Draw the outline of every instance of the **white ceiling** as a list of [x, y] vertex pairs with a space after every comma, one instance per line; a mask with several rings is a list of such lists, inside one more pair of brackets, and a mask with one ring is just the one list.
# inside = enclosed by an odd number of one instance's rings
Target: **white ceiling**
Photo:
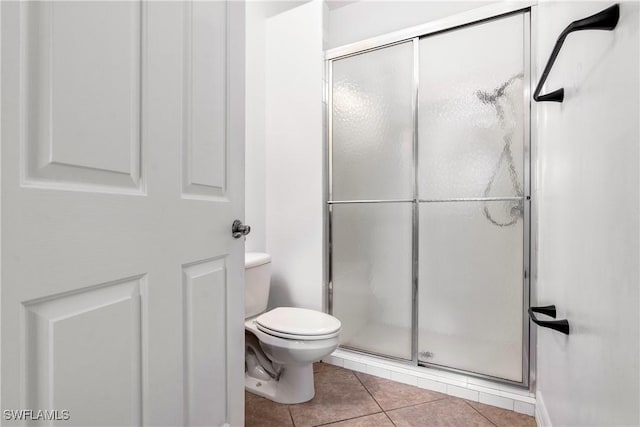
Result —
[[330, 10], [337, 9], [344, 6], [357, 2], [359, 0], [325, 0], [325, 2]]

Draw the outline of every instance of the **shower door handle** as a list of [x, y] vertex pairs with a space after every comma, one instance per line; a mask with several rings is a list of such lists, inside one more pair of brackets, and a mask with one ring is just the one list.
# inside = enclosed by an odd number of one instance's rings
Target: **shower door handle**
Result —
[[534, 313], [538, 313], [546, 315], [555, 318], [556, 316], [556, 309], [555, 305], [548, 305], [550, 306], [534, 307], [529, 307], [528, 312], [529, 316], [533, 322], [539, 326], [556, 330], [564, 334], [569, 335], [569, 323], [567, 319], [549, 321], [545, 321], [537, 319]]
[[240, 238], [240, 237], [248, 235], [250, 233], [251, 227], [248, 225], [244, 225], [241, 221], [236, 219], [233, 223], [232, 226], [232, 236], [236, 239]]

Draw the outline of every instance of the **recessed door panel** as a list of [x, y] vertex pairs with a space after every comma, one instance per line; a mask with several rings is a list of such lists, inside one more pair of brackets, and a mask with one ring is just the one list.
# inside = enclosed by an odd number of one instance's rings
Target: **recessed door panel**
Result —
[[[142, 379], [142, 368], [141, 287], [146, 285], [144, 277], [138, 277], [86, 288], [78, 293], [48, 297], [43, 300], [23, 303], [25, 314], [24, 336], [25, 348], [26, 400], [30, 408], [67, 410], [75, 425], [95, 425], [98, 419], [100, 425], [141, 425]], [[95, 388], [99, 383], [99, 390], [95, 393], [86, 392]]]
[[226, 25], [226, 2], [188, 2], [184, 4], [185, 14], [185, 43], [184, 70], [185, 76], [184, 101], [183, 190], [185, 194], [200, 197], [220, 197], [225, 195], [227, 176], [226, 164], [227, 146], [226, 132], [227, 128], [226, 108], [227, 104], [227, 75], [226, 62], [227, 48]]
[[226, 316], [227, 273], [224, 258], [193, 263], [183, 267], [183, 302], [185, 333], [184, 339], [185, 373], [186, 425], [224, 425], [227, 402], [227, 385], [226, 376], [227, 362], [225, 353], [219, 350], [225, 346], [226, 334], [225, 328]]
[[23, 142], [25, 152], [23, 177], [26, 184], [77, 189], [90, 188], [94, 191], [114, 191], [121, 192], [140, 191], [141, 175], [141, 120], [140, 97], [142, 89], [142, 50], [141, 2], [29, 2], [21, 5], [24, 21], [21, 60], [25, 71], [21, 95], [25, 116]]

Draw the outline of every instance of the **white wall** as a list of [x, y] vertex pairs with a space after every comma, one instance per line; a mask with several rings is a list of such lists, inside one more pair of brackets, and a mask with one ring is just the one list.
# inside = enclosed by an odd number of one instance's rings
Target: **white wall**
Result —
[[[539, 238], [538, 305], [555, 304], [559, 310], [559, 318], [568, 318], [571, 328], [569, 337], [538, 327], [537, 368], [538, 409], [542, 419], [557, 426], [640, 425], [639, 350], [639, 149], [639, 8], [637, 2], [622, 2], [620, 22], [614, 32], [594, 31], [574, 33], [567, 40], [546, 85], [547, 91], [565, 87], [564, 103], [539, 103], [538, 133], [539, 157]], [[558, 35], [568, 23], [602, 10], [612, 3], [574, 2], [542, 2], [538, 7], [538, 70], [542, 70]]]
[[266, 251], [272, 255], [272, 277], [270, 306], [296, 306], [321, 310], [323, 301], [323, 50], [323, 17], [325, 5], [319, 0], [314, 0], [268, 19], [266, 25], [266, 114], [265, 139]]
[[338, 8], [332, 9], [328, 15], [328, 26], [329, 34], [327, 40], [327, 48], [332, 48], [414, 26], [483, 6], [493, 2], [489, 1], [369, 1], [365, 0], [352, 3]]
[[257, 2], [247, 2], [246, 7], [246, 101], [245, 186], [245, 223], [250, 225], [252, 229], [246, 240], [246, 251], [253, 251], [264, 252], [266, 247], [265, 196], [265, 145], [264, 141], [265, 123], [265, 48], [266, 10], [265, 3]]
[[246, 251], [253, 251], [264, 252], [266, 248], [265, 193], [265, 117], [266, 113], [265, 100], [266, 20], [273, 16], [304, 3], [306, 1], [248, 1], [246, 5], [246, 128], [245, 163], [245, 223], [250, 225], [252, 229], [246, 240]]

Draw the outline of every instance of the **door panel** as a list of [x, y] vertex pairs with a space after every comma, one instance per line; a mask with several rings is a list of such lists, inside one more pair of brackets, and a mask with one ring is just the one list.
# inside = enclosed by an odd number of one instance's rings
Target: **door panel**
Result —
[[[68, 409], [71, 425], [237, 425], [243, 424], [243, 241], [232, 239], [230, 228], [234, 219], [243, 217], [244, 6], [237, 2], [193, 5], [180, 2], [3, 2], [2, 7], [2, 206], [1, 347], [2, 409]], [[190, 90], [207, 93], [196, 97]]]
[[[80, 292], [59, 295], [23, 304], [25, 321], [24, 331], [26, 368], [26, 402], [28, 408], [67, 408], [68, 402], [73, 402], [73, 419], [98, 420], [104, 425], [139, 425], [141, 417], [141, 303], [140, 291], [145, 282], [145, 277], [136, 277], [85, 288]], [[100, 383], [98, 393], [104, 404], [96, 406], [92, 400], [98, 397], [86, 392], [94, 387]]]
[[185, 358], [185, 400], [188, 405], [186, 409], [186, 425], [222, 425], [225, 420], [224, 414], [227, 403], [226, 382], [226, 358], [224, 353], [217, 350], [225, 346], [225, 328], [213, 328], [209, 325], [224, 325], [227, 311], [225, 301], [227, 290], [227, 271], [224, 258], [203, 261], [183, 267], [183, 310], [185, 330], [184, 342]]
[[20, 54], [22, 61], [21, 101], [24, 107], [23, 136], [24, 161], [23, 182], [50, 188], [86, 188], [116, 191], [140, 191], [141, 120], [140, 115], [141, 71], [141, 45], [142, 35], [140, 2], [95, 3], [89, 2], [29, 2], [22, 5], [23, 23], [20, 33], [24, 40]]
[[197, 2], [185, 4], [185, 61], [184, 65], [185, 79], [184, 108], [184, 193], [199, 197], [220, 197], [226, 195], [226, 154], [228, 150], [226, 135], [227, 71], [225, 59], [227, 54], [226, 31], [226, 6], [224, 2]]

